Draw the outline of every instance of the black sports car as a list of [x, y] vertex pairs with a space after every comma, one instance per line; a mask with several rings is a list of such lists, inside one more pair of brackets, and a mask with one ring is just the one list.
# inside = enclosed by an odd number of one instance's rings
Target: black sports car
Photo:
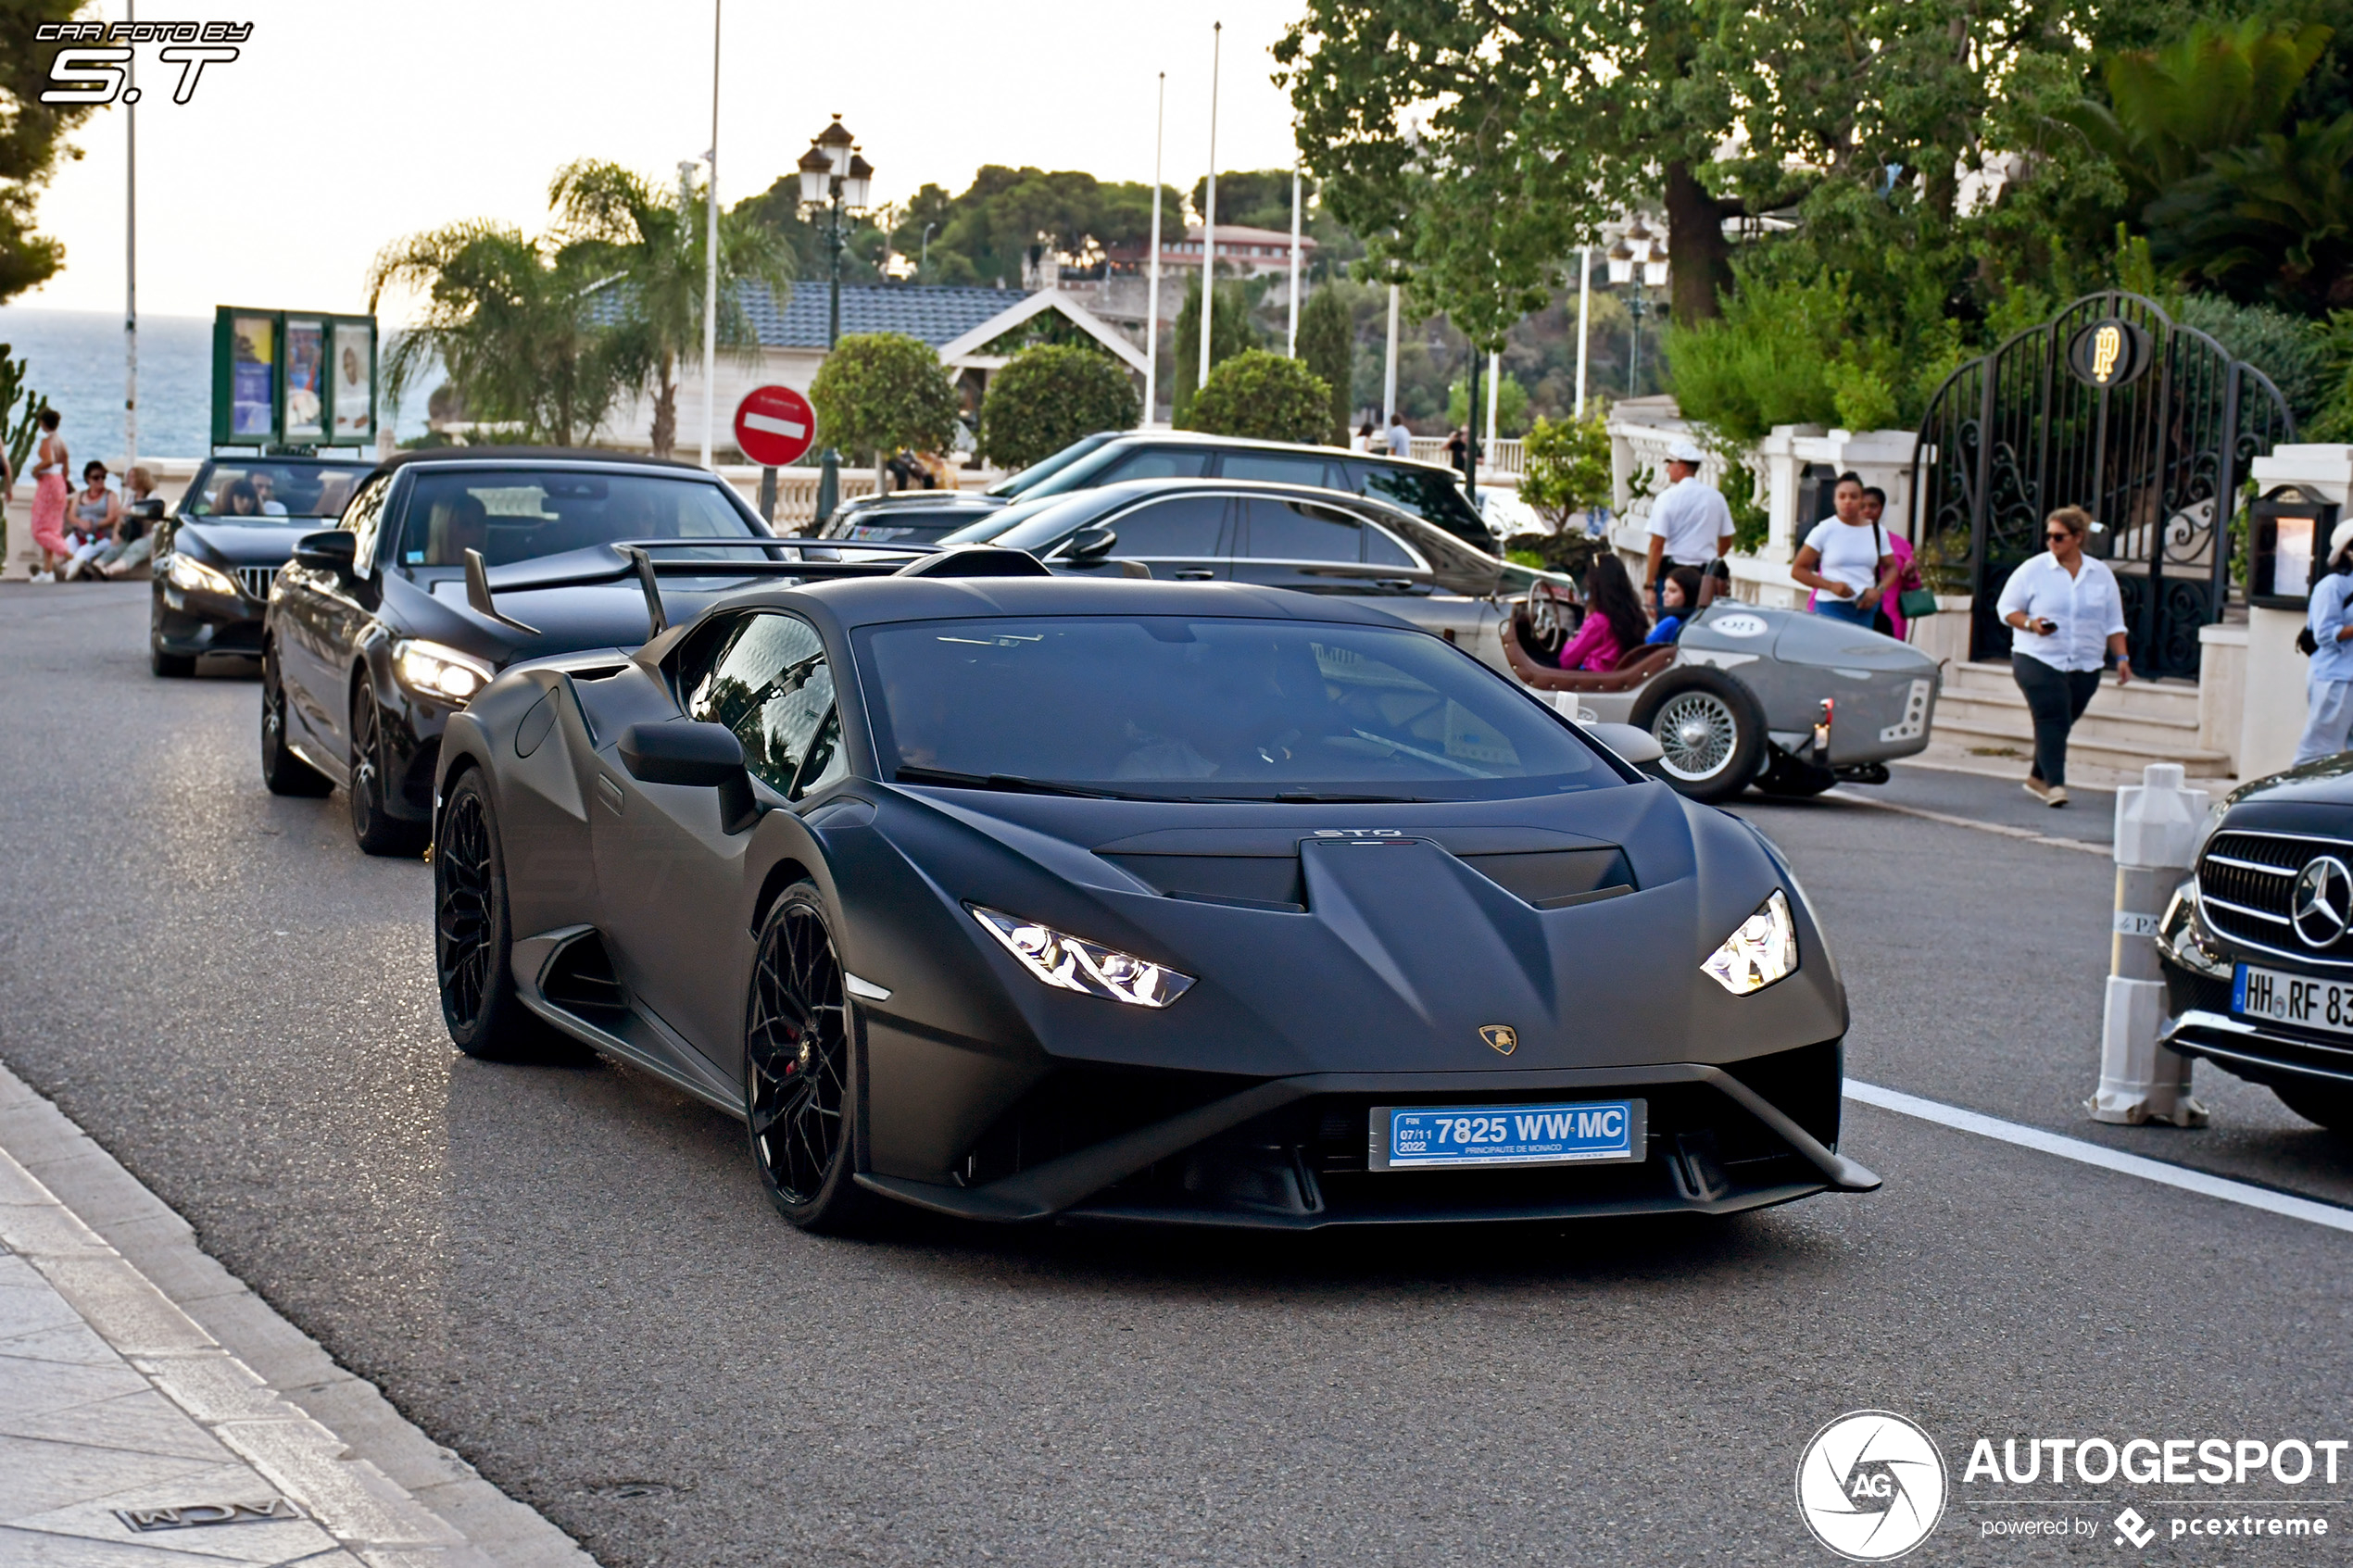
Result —
[[1110, 1220], [1272, 1227], [1745, 1210], [1878, 1181], [1838, 1153], [1845, 1001], [1836, 969], [1786, 863], [1753, 828], [1647, 780], [1542, 703], [1457, 648], [1367, 607], [1262, 587], [1053, 577], [1021, 552], [983, 547], [934, 554], [894, 576], [768, 586], [733, 596], [636, 649], [516, 665], [448, 721], [440, 754], [434, 849], [437, 967], [447, 1024], [462, 1051], [522, 1056], [569, 1038], [633, 1062], [747, 1122], [754, 1162], [781, 1212], [812, 1230], [856, 1225], [881, 1198], [981, 1221]]
[[2342, 755], [2242, 785], [2215, 809], [2204, 829], [2193, 877], [2178, 889], [2160, 922], [2158, 949], [2167, 985], [2169, 1019], [2159, 1035], [2167, 1047], [2271, 1088], [2293, 1111], [2336, 1132], [2353, 1134], [2353, 755]]
[[630, 551], [661, 556], [673, 587], [682, 612], [745, 583], [745, 564], [784, 552], [742, 498], [706, 469], [605, 453], [460, 447], [403, 454], [367, 476], [335, 530], [303, 535], [275, 584], [259, 640], [263, 669], [260, 760], [266, 785], [276, 794], [318, 795], [345, 786], [357, 841], [371, 854], [417, 854], [429, 839], [435, 759], [444, 724], [507, 663], [584, 648], [632, 646], [647, 634], [646, 592]]
[[187, 677], [202, 655], [224, 655], [251, 659], [259, 654], [262, 621], [272, 583], [299, 537], [338, 516], [372, 461], [329, 458], [220, 456], [207, 460], [159, 532], [153, 556], [150, 664], [157, 677]]

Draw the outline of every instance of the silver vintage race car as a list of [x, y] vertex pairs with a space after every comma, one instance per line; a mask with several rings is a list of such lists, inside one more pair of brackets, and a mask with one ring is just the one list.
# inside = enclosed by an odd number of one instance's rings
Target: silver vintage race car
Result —
[[1722, 599], [1702, 605], [1676, 644], [1645, 647], [1610, 671], [1565, 671], [1554, 664], [1562, 633], [1577, 608], [1540, 589], [1500, 631], [1506, 659], [1517, 678], [1581, 722], [1627, 722], [1651, 733], [1663, 749], [1656, 768], [1679, 793], [1705, 802], [1730, 798], [1752, 784], [1769, 795], [1816, 795], [1840, 782], [1885, 783], [1889, 760], [1922, 751], [1929, 742], [1939, 680], [1938, 664], [1919, 650], [1873, 631], [1798, 611]]

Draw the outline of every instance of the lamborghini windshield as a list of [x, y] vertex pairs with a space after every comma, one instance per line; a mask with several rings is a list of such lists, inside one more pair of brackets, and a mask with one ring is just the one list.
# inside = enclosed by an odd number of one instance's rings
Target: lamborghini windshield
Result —
[[906, 783], [1156, 798], [1351, 800], [1503, 798], [1604, 786], [1621, 781], [1572, 731], [1481, 665], [1421, 632], [1350, 624], [1165, 617], [1078, 617], [895, 623], [864, 630], [857, 641], [884, 776]]

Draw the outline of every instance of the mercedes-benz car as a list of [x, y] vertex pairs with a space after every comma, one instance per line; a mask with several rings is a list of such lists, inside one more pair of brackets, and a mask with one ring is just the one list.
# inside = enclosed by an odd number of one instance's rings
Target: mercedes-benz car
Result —
[[356, 839], [371, 854], [418, 854], [428, 841], [436, 751], [446, 723], [508, 663], [585, 648], [633, 646], [646, 635], [649, 558], [660, 556], [681, 614], [744, 583], [761, 560], [787, 554], [734, 490], [705, 469], [608, 453], [459, 447], [401, 454], [365, 478], [335, 529], [303, 534], [274, 584], [258, 640], [263, 667], [259, 760], [267, 787], [279, 794], [317, 795], [346, 789]]
[[252, 660], [259, 656], [262, 621], [272, 583], [301, 535], [339, 516], [359, 483], [373, 467], [372, 460], [330, 458], [223, 456], [208, 458], [157, 533], [152, 569], [150, 665], [156, 676], [178, 678], [194, 674], [198, 658], [214, 654]]
[[587, 1044], [745, 1121], [757, 1173], [785, 1217], [813, 1231], [856, 1228], [889, 1201], [983, 1222], [1095, 1221], [1277, 1228], [1741, 1210], [1878, 1182], [1838, 1150], [1846, 999], [1821, 932], [1781, 854], [1745, 822], [1685, 801], [1466, 652], [1361, 603], [1251, 585], [1055, 577], [1019, 551], [947, 549], [890, 576], [761, 587], [727, 597], [635, 648], [515, 664], [449, 721], [439, 753], [434, 850], [435, 958], [445, 1023], [461, 1051], [522, 1058]]
[[[1377, 454], [1174, 431], [1136, 431], [1090, 434], [1042, 461], [962, 499], [964, 504], [998, 506], [1041, 499], [1128, 481], [1151, 479], [1207, 479], [1324, 488], [1371, 498], [1414, 515], [1484, 553], [1499, 553], [1500, 544], [1491, 526], [1463, 493], [1460, 474], [1443, 466]], [[910, 492], [846, 502], [824, 525], [831, 537], [871, 537], [854, 531], [893, 526], [896, 512], [937, 510], [936, 493]]]
[[1316, 595], [1361, 598], [1462, 646], [1508, 673], [1499, 628], [1512, 616], [1512, 604], [1541, 583], [1566, 594], [1571, 580], [1504, 560], [1466, 544], [1420, 517], [1370, 497], [1313, 486], [1225, 480], [1159, 479], [1126, 481], [1053, 497], [1031, 497], [943, 536], [941, 545], [989, 544], [1030, 552], [1057, 571], [1110, 572], [1133, 561], [1160, 580], [1252, 583]]
[[2171, 1015], [2159, 1033], [2166, 1047], [2268, 1087], [2296, 1113], [2340, 1134], [2353, 1135], [2353, 754], [2344, 754], [2242, 785], [2215, 808], [2201, 830], [2193, 873], [2171, 899], [2157, 939]]

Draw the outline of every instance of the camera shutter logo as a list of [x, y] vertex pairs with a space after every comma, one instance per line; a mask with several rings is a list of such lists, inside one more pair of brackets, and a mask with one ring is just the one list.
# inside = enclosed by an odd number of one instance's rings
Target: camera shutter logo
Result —
[[2324, 855], [2309, 859], [2299, 872], [2292, 893], [2291, 918], [2299, 939], [2309, 947], [2322, 950], [2335, 945], [2353, 922], [2353, 872], [2338, 857]]
[[1933, 1532], [1947, 1501], [1948, 1481], [1941, 1452], [1926, 1432], [1909, 1420], [1888, 1411], [1866, 1410], [1843, 1415], [1818, 1430], [1805, 1449], [1796, 1473], [1796, 1496], [1802, 1517], [1821, 1545], [1849, 1561], [1873, 1562], [1894, 1560], [1915, 1549]]

